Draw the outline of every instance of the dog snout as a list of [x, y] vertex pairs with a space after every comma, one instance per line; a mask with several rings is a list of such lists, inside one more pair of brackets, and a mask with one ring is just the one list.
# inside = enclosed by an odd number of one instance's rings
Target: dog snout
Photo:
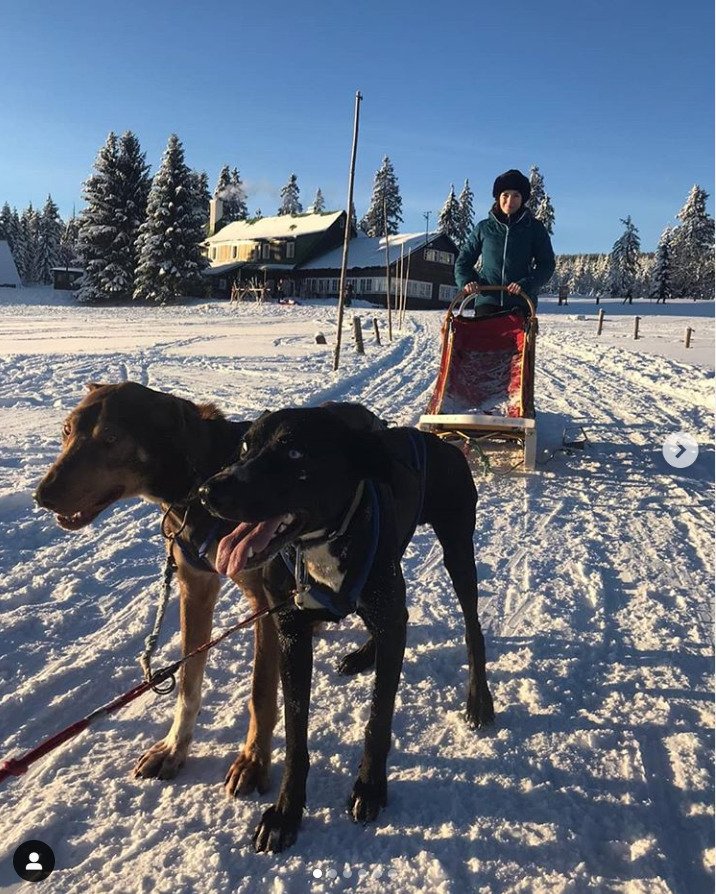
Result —
[[198, 495], [201, 502], [209, 511], [215, 514], [226, 516], [235, 505], [237, 496], [236, 478], [224, 471], [206, 481], [198, 490]]
[[57, 477], [55, 472], [50, 472], [39, 484], [34, 492], [33, 497], [38, 506], [54, 511], [56, 508], [56, 498], [53, 498], [52, 487], [55, 482]]

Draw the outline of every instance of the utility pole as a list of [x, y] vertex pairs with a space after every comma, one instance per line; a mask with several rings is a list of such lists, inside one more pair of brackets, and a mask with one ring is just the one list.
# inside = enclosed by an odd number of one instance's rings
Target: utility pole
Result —
[[423, 213], [423, 217], [425, 218], [426, 222], [426, 245], [428, 244], [429, 238], [429, 219], [432, 212], [428, 211]]
[[344, 309], [345, 285], [352, 216], [354, 181], [359, 122], [360, 104], [363, 98], [360, 91], [356, 91], [355, 98], [354, 125], [349, 175], [348, 195], [340, 280], [339, 292], [337, 334], [334, 358], [333, 371], [337, 371], [339, 364]]
[[383, 198], [383, 216], [385, 239], [386, 287], [386, 294], [388, 322], [388, 331], [389, 341], [392, 342], [393, 333], [392, 330], [392, 316], [391, 287], [390, 269], [389, 246], [389, 240], [387, 220], [387, 214], [386, 197], [384, 191]]

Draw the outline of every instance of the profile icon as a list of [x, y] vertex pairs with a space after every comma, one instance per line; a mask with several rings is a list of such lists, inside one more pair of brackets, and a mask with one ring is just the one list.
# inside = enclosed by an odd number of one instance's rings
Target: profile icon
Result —
[[34, 870], [38, 870], [42, 871], [43, 867], [39, 862], [40, 857], [37, 852], [30, 852], [29, 857], [30, 862], [24, 867], [26, 871]]
[[52, 848], [44, 842], [37, 840], [30, 840], [22, 843], [15, 851], [13, 857], [13, 865], [17, 875], [25, 881], [33, 882], [45, 880], [55, 868], [55, 857]]

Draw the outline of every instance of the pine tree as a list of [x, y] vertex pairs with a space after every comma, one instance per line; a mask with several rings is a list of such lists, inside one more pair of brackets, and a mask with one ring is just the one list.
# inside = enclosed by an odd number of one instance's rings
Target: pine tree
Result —
[[454, 188], [454, 184], [451, 184], [450, 190], [447, 198], [440, 212], [437, 226], [438, 232], [443, 233], [452, 239], [457, 243], [461, 233], [460, 206], [455, 194]]
[[682, 222], [672, 232], [672, 284], [675, 297], [712, 298], [714, 293], [714, 219], [706, 212], [706, 202], [709, 194], [700, 186], [694, 184], [684, 205], [676, 216]]
[[201, 273], [208, 263], [201, 250], [201, 244], [205, 236], [196, 213], [194, 186], [190, 172], [184, 160], [184, 150], [178, 136], [171, 134], [160, 167], [153, 179], [148, 199], [146, 219], [140, 228], [137, 244], [139, 256], [134, 297], [161, 304], [173, 301], [201, 287]]
[[49, 194], [40, 217], [38, 239], [37, 269], [38, 281], [44, 284], [51, 284], [53, 277], [52, 268], [58, 265], [60, 258], [60, 243], [64, 227], [59, 215], [59, 210]]
[[17, 246], [15, 258], [19, 273], [24, 282], [33, 283], [38, 282], [38, 264], [40, 215], [30, 203], [20, 216], [19, 237], [16, 237]]
[[222, 200], [223, 206], [222, 223], [228, 223], [249, 218], [246, 201], [247, 195], [237, 167], [232, 170], [226, 164], [221, 170], [214, 192], [214, 197]]
[[545, 191], [544, 178], [537, 165], [533, 165], [530, 169], [528, 178], [530, 182], [530, 198], [527, 203], [527, 207], [531, 210], [535, 218], [542, 222], [550, 235], [552, 235], [554, 226], [555, 218], [554, 209], [549, 196]]
[[458, 199], [459, 207], [459, 220], [458, 245], [464, 244], [474, 228], [474, 194], [469, 184], [469, 180], [466, 179], [462, 190]]
[[545, 195], [541, 201], [534, 215], [536, 219], [543, 223], [549, 235], [553, 235], [555, 216], [554, 210], [549, 196]]
[[6, 201], [0, 211], [0, 240], [4, 240], [8, 242], [11, 252], [13, 247], [13, 219], [12, 211], [8, 203]]
[[665, 304], [667, 299], [672, 297], [672, 289], [671, 285], [672, 275], [672, 228], [666, 227], [660, 237], [651, 271], [649, 297]]
[[281, 204], [277, 212], [278, 215], [292, 215], [302, 213], [302, 206], [299, 200], [299, 195], [300, 191], [297, 183], [297, 179], [296, 175], [292, 173], [287, 184], [282, 188], [280, 193], [281, 199]]
[[206, 172], [190, 171], [194, 208], [197, 224], [202, 230], [205, 237], [208, 233], [209, 213], [209, 203], [211, 199], [211, 194], [209, 190], [208, 179]]
[[621, 237], [615, 242], [610, 257], [610, 289], [612, 296], [622, 296], [631, 304], [634, 293], [638, 269], [640, 250], [640, 241], [637, 228], [633, 223], [630, 216], [620, 221], [625, 225], [625, 230]]
[[84, 272], [77, 295], [78, 301], [85, 303], [105, 300], [113, 294], [110, 273], [118, 258], [117, 244], [118, 230], [116, 215], [121, 203], [118, 170], [118, 147], [116, 135], [110, 131], [105, 143], [100, 149], [94, 164], [94, 171], [84, 184], [83, 195], [86, 205], [79, 218], [77, 246]]
[[262, 218], [263, 216], [261, 208], [257, 208], [254, 213], [253, 218], [252, 216], [251, 220], [258, 220]]
[[78, 249], [79, 227], [79, 221], [73, 210], [72, 216], [68, 220], [63, 230], [60, 241], [58, 262], [57, 266], [74, 267], [78, 267], [81, 263]]
[[313, 213], [322, 213], [325, 209], [325, 200], [323, 196], [322, 192], [320, 188], [318, 188], [313, 202], [312, 209]]
[[370, 206], [366, 214], [360, 222], [360, 227], [368, 236], [377, 237], [382, 237], [386, 235], [386, 220], [388, 235], [398, 234], [398, 226], [402, 221], [402, 200], [393, 166], [388, 156], [385, 156], [380, 167], [376, 173], [374, 180]]
[[4, 226], [6, 230], [7, 237], [19, 276], [23, 278], [22, 260], [24, 262], [24, 238], [17, 209], [13, 207], [9, 215], [5, 220]]

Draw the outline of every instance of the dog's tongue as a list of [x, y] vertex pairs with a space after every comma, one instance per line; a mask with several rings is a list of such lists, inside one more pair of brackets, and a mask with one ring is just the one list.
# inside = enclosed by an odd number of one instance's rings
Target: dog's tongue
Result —
[[216, 563], [217, 571], [223, 575], [232, 576], [240, 572], [245, 566], [248, 560], [248, 551], [252, 547], [254, 554], [259, 553], [264, 550], [275, 533], [284, 516], [279, 516], [258, 523], [242, 522], [231, 532], [220, 540], [217, 552]]

